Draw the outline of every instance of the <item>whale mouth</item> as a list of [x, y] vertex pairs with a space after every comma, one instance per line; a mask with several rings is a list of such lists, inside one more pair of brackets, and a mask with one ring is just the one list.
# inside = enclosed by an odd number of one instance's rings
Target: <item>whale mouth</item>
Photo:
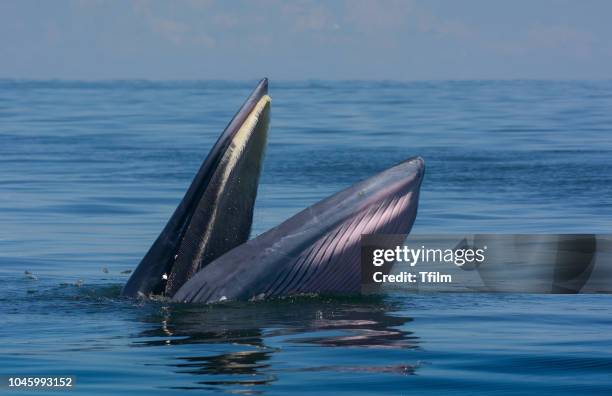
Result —
[[358, 291], [359, 242], [361, 234], [376, 233], [409, 233], [416, 216], [420, 188], [424, 173], [424, 161], [419, 157], [411, 158], [331, 196], [310, 207], [248, 242], [270, 118], [270, 98], [267, 94], [267, 80], [263, 79], [227, 126], [207, 156], [177, 208], [122, 290], [122, 296], [135, 297], [161, 295], [183, 302], [212, 302], [230, 299], [250, 299], [259, 296], [279, 296], [300, 293], [352, 293]]
[[132, 297], [155, 295], [171, 295], [198, 270], [222, 254], [245, 242], [249, 237], [252, 220], [252, 213], [267, 140], [271, 100], [268, 94], [268, 79], [262, 79], [226, 127], [206, 157], [179, 205], [122, 290], [122, 295]]

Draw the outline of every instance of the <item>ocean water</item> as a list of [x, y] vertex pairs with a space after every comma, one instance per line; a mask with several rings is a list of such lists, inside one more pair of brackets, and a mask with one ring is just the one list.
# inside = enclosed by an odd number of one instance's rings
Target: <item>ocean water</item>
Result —
[[[148, 395], [180, 393], [301, 394], [366, 394], [539, 395], [612, 394], [612, 297], [607, 295], [395, 294], [372, 297], [305, 297], [254, 303], [234, 303], [210, 306], [134, 301], [118, 297], [122, 285], [164, 225], [214, 141], [256, 83], [115, 81], [109, 82], [16, 81], [0, 80], [0, 313], [0, 376], [76, 376], [76, 394], [130, 393]], [[412, 155], [422, 155], [427, 167], [414, 233], [494, 232], [517, 233], [612, 233], [612, 82], [496, 81], [432, 82], [271, 82], [272, 121], [252, 233], [257, 235], [314, 202]]]

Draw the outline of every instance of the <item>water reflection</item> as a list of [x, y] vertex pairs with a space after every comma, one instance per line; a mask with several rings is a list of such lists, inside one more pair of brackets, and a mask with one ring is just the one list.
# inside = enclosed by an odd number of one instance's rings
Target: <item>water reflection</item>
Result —
[[[364, 364], [354, 366], [340, 359], [335, 364], [322, 366], [299, 362], [289, 367], [279, 363], [278, 358], [272, 366], [271, 359], [280, 357], [286, 348], [312, 346], [338, 348], [338, 352], [353, 348], [376, 349], [418, 349], [419, 338], [405, 327], [413, 319], [392, 314], [399, 309], [394, 303], [379, 297], [373, 296], [348, 299], [297, 298], [255, 303], [235, 303], [209, 306], [199, 305], [164, 305], [142, 317], [141, 321], [150, 326], [133, 340], [132, 347], [176, 346], [176, 354], [169, 365], [173, 372], [201, 376], [194, 382], [201, 387], [220, 386], [251, 386], [271, 384], [286, 372], [316, 372], [329, 371], [349, 373], [373, 372], [406, 375], [413, 374], [417, 367], [415, 363], [400, 362], [396, 365], [377, 366]], [[185, 345], [193, 345], [194, 354], [185, 356]], [[190, 389], [195, 387], [191, 384], [181, 389]]]

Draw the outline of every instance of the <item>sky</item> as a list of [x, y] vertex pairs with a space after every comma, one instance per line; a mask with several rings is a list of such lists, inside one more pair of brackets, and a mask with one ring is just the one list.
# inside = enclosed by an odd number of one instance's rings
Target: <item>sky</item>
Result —
[[101, 80], [138, 78], [158, 80], [205, 79], [228, 80], [251, 80], [264, 76], [278, 80], [338, 80], [560, 79], [612, 79], [612, 0], [532, 0], [493, 1], [487, 0], [377, 0], [282, 1], [278, 0], [54, 0], [1, 0], [0, 5], [0, 78]]

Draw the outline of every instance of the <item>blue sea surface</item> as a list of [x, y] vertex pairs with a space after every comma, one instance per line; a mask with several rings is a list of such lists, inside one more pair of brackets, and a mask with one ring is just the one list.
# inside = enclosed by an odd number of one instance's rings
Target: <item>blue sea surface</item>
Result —
[[[253, 303], [233, 303], [210, 306], [172, 304], [162, 301], [139, 301], [119, 298], [119, 290], [168, 219], [215, 140], [256, 82], [165, 82], [131, 81], [85, 82], [0, 80], [0, 314], [0, 376], [76, 376], [75, 394], [119, 394], [166, 395], [176, 393], [311, 394], [528, 395], [612, 395], [612, 295], [550, 295], [421, 293], [360, 297], [303, 297]], [[272, 122], [255, 215], [253, 235], [259, 234], [315, 202], [412, 155], [422, 155], [427, 167], [414, 233], [612, 233], [612, 81], [271, 82]]]

